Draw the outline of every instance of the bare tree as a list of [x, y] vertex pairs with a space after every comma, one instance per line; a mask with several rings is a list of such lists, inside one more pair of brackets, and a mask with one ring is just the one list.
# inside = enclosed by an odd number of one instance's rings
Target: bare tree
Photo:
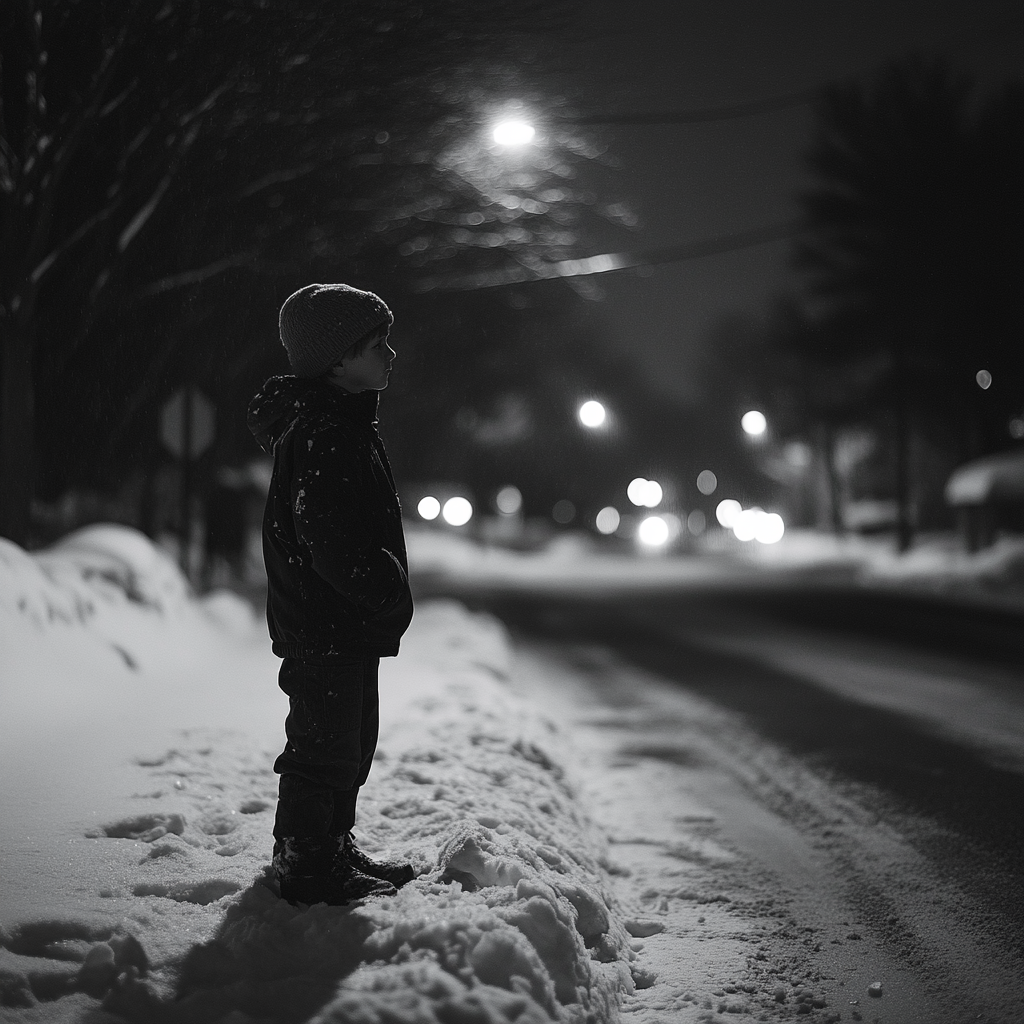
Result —
[[[30, 536], [36, 391], [40, 376], [55, 380], [87, 346], [140, 345], [137, 325], [161, 299], [234, 273], [287, 278], [304, 265], [331, 266], [340, 274], [360, 261], [383, 264], [401, 277], [419, 272], [422, 254], [446, 258], [459, 251], [526, 259], [532, 245], [571, 249], [573, 205], [582, 205], [563, 155], [529, 181], [486, 179], [465, 147], [467, 124], [481, 130], [513, 93], [512, 52], [522, 39], [557, 25], [562, 4], [497, 2], [484, 7], [462, 0], [419, 5], [400, 0], [167, 0], [162, 5], [112, 1], [11, 0], [3, 7], [0, 125], [0, 462], [0, 533], [23, 542]], [[166, 363], [172, 337], [134, 356], [154, 369]], [[578, 145], [567, 143], [568, 160], [586, 156]], [[563, 224], [556, 231], [550, 212], [558, 207]], [[547, 186], [552, 177], [564, 180], [560, 193]]]

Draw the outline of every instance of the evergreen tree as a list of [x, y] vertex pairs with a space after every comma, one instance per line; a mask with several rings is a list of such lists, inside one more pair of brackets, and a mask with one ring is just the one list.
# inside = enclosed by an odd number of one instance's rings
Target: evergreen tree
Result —
[[[990, 423], [1024, 403], [1024, 377], [1020, 374], [1022, 119], [1019, 85], [1012, 86], [993, 97], [983, 97], [941, 63], [911, 58], [887, 70], [868, 88], [848, 82], [827, 89], [819, 102], [818, 124], [807, 160], [816, 182], [802, 197], [807, 226], [797, 248], [797, 264], [806, 274], [805, 298], [817, 325], [815, 336], [833, 347], [833, 360], [848, 368], [851, 382], [858, 367], [881, 367], [878, 384], [862, 392], [861, 402], [882, 401], [892, 413], [900, 549], [911, 544], [909, 440], [911, 429], [948, 431], [950, 423], [977, 453], [1001, 442]], [[980, 413], [976, 373], [988, 368], [1001, 383], [995, 416]]]

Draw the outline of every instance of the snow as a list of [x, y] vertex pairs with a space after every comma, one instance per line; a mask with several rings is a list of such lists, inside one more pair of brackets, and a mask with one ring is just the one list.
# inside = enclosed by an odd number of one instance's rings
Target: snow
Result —
[[285, 707], [263, 626], [239, 600], [225, 593], [196, 600], [168, 557], [133, 530], [94, 526], [35, 556], [0, 541], [0, 644], [3, 650], [3, 796], [2, 1004], [5, 1021], [74, 1020], [98, 1004], [106, 1021], [430, 1021], [503, 1022], [612, 1020], [621, 996], [648, 982], [607, 886], [605, 842], [577, 801], [568, 739], [516, 698], [507, 685], [509, 648], [500, 624], [446, 601], [421, 606], [401, 657], [382, 665], [382, 735], [375, 767], [361, 801], [358, 834], [366, 850], [402, 852], [420, 875], [395, 897], [342, 908], [295, 909], [279, 899], [268, 867], [276, 783], [270, 764], [280, 745]]
[[760, 580], [773, 586], [813, 578], [950, 596], [984, 604], [1024, 608], [1024, 535], [1005, 535], [983, 550], [970, 554], [953, 534], [924, 534], [908, 553], [896, 554], [892, 538], [850, 534], [840, 537], [811, 530], [793, 529], [777, 544], [742, 543], [723, 530], [714, 530], [692, 542], [696, 558], [678, 550], [656, 553], [611, 551], [586, 534], [568, 532], [555, 537], [543, 550], [525, 553], [477, 544], [469, 535], [446, 531], [421, 530], [409, 532], [410, 562], [423, 577], [434, 575], [468, 590], [494, 587], [559, 592], [608, 592], [674, 590], [694, 583], [703, 586], [757, 585]]
[[945, 490], [946, 501], [952, 506], [978, 505], [995, 501], [1008, 501], [1019, 502], [1024, 500], [1024, 451], [1010, 451], [984, 457], [958, 467], [949, 478]]
[[[593, 651], [513, 650], [501, 624], [452, 601], [421, 602], [399, 657], [381, 662], [382, 728], [378, 755], [360, 803], [357, 836], [367, 852], [408, 856], [419, 876], [395, 896], [342, 908], [293, 908], [278, 898], [269, 868], [276, 779], [270, 767], [283, 742], [284, 699], [262, 617], [228, 591], [196, 598], [167, 554], [134, 530], [97, 525], [32, 555], [0, 539], [0, 771], [5, 782], [0, 797], [0, 1020], [13, 1022], [295, 1024], [483, 1024], [628, 1020], [641, 1024], [800, 1013], [822, 1020], [856, 991], [904, 1021], [938, 1019], [914, 982], [843, 901], [823, 850], [839, 844], [853, 863], [882, 863], [888, 876], [914, 880], [894, 905], [935, 946], [959, 942], [942, 955], [968, 957], [964, 936], [951, 936], [924, 864], [893, 834], [837, 799], [806, 771], [748, 735], [732, 714]], [[1007, 541], [974, 557], [958, 553], [947, 538], [934, 538], [901, 559], [874, 541], [829, 539], [793, 531], [772, 548], [744, 546], [701, 558], [606, 555], [581, 535], [566, 534], [545, 551], [527, 554], [483, 548], [452, 532], [410, 533], [411, 571], [473, 585], [602, 591], [829, 572], [873, 586], [905, 586], [1019, 602], [1024, 545]], [[763, 657], [852, 696], [950, 722], [937, 708], [968, 704], [956, 679], [932, 672], [897, 690], [884, 677], [885, 650], [867, 672], [781, 632]], [[975, 705], [953, 722], [959, 738], [1010, 764], [1024, 763], [1024, 718], [1012, 701]], [[769, 808], [781, 792], [800, 793], [800, 813], [815, 825], [810, 838]], [[844, 959], [828, 976], [808, 961], [808, 933]]]

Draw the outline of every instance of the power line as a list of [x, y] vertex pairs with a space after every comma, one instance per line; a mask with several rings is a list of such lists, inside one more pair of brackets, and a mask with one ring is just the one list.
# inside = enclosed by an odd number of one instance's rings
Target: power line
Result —
[[466, 274], [440, 275], [421, 279], [413, 284], [417, 292], [441, 291], [469, 291], [536, 281], [585, 276], [641, 267], [664, 265], [785, 240], [795, 236], [802, 224], [794, 220], [716, 237], [628, 253], [608, 253], [576, 259], [547, 262], [538, 261], [531, 264]]

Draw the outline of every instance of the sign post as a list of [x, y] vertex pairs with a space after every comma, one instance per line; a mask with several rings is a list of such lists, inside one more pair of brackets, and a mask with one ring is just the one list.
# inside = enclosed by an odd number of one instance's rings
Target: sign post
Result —
[[187, 386], [176, 391], [162, 407], [160, 422], [160, 432], [163, 443], [180, 462], [180, 514], [179, 525], [181, 569], [191, 579], [189, 557], [191, 526], [190, 512], [192, 484], [191, 463], [199, 458], [212, 444], [215, 433], [215, 410], [213, 404], [198, 388]]

